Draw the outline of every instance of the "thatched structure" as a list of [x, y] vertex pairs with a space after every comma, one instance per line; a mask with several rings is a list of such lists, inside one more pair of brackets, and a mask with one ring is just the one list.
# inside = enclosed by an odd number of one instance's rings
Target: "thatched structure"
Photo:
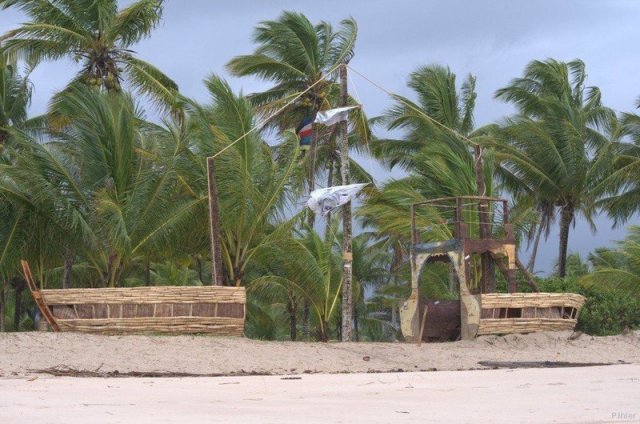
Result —
[[34, 282], [28, 263], [22, 261], [23, 270], [31, 292], [41, 312], [53, 331], [73, 331], [106, 334], [149, 333], [180, 334], [195, 333], [204, 333], [229, 336], [243, 336], [246, 313], [246, 293], [244, 287], [198, 286], [170, 286], [122, 288], [68, 289], [55, 289], [39, 290]]

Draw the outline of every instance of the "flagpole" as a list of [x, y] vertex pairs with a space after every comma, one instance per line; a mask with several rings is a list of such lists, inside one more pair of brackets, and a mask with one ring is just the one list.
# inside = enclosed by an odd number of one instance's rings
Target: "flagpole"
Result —
[[[347, 342], [352, 340], [352, 318], [353, 314], [352, 293], [352, 231], [351, 201], [342, 206], [343, 224], [343, 271], [342, 294], [342, 322], [341, 341]], [[341, 162], [340, 168], [342, 181], [342, 185], [350, 185], [349, 155], [348, 136], [348, 121], [344, 120], [339, 123], [340, 156]], [[339, 69], [340, 83], [340, 106], [347, 106], [348, 101], [347, 82], [347, 68], [346, 64], [342, 64]]]

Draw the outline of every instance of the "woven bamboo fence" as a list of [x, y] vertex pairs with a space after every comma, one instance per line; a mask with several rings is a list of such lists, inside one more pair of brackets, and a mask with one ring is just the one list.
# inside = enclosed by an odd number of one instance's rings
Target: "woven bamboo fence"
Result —
[[582, 295], [568, 293], [513, 293], [509, 294], [481, 294], [481, 314], [478, 335], [522, 333], [545, 331], [551, 331], [572, 330], [577, 323], [580, 311], [586, 300]]
[[106, 334], [143, 333], [184, 334], [205, 333], [230, 336], [243, 336], [245, 316], [246, 293], [244, 288], [211, 286], [186, 287], [162, 286], [156, 287], [39, 290], [43, 303], [49, 308], [56, 323], [61, 331], [73, 331]]

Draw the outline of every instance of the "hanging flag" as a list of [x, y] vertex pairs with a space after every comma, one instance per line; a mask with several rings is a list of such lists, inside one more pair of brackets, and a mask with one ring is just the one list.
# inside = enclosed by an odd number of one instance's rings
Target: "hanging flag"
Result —
[[313, 116], [309, 115], [304, 118], [301, 122], [296, 129], [296, 133], [299, 138], [299, 142], [300, 146], [303, 151], [309, 150], [312, 142], [313, 134], [312, 126], [313, 124]]
[[350, 106], [337, 108], [318, 112], [314, 122], [322, 124], [329, 126], [333, 125], [339, 122], [347, 120], [348, 116], [348, 111], [361, 107], [358, 105], [354, 106]]
[[338, 207], [343, 205], [352, 200], [359, 191], [368, 184], [364, 183], [365, 184], [356, 184], [337, 186], [313, 190], [310, 194], [310, 198], [307, 202], [308, 207], [316, 213], [324, 216], [325, 215]]

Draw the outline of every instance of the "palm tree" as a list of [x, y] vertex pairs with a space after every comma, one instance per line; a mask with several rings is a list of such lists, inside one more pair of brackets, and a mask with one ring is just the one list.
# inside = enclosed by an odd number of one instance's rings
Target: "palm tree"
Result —
[[269, 262], [272, 267], [277, 266], [280, 271], [277, 275], [263, 275], [253, 280], [248, 284], [250, 292], [255, 293], [266, 299], [285, 298], [290, 290], [294, 292], [309, 302], [313, 317], [317, 325], [317, 336], [320, 341], [328, 341], [330, 336], [330, 323], [337, 317], [340, 310], [340, 301], [342, 281], [342, 261], [338, 251], [339, 247], [336, 236], [336, 225], [332, 225], [332, 236], [322, 237], [314, 231], [310, 229], [300, 232], [297, 238], [288, 240], [272, 245], [269, 251], [263, 249], [257, 256], [258, 260], [264, 263]]
[[623, 296], [632, 296], [640, 298], [640, 226], [630, 226], [628, 234], [624, 241], [618, 242], [618, 247], [614, 249], [601, 248], [589, 255], [589, 261], [594, 268], [594, 272], [585, 276], [581, 280], [582, 283], [594, 285], [615, 291]]
[[[459, 91], [456, 86], [456, 76], [447, 68], [435, 65], [420, 68], [411, 74], [408, 85], [416, 94], [418, 103], [397, 95], [396, 102], [385, 114], [382, 120], [389, 130], [404, 130], [404, 138], [397, 140], [389, 139], [372, 142], [374, 154], [390, 168], [399, 167], [409, 173], [408, 177], [386, 183], [379, 192], [373, 191], [371, 197], [358, 213], [367, 223], [395, 240], [408, 240], [411, 236], [411, 225], [409, 210], [412, 204], [435, 198], [482, 194], [490, 197], [493, 192], [493, 156], [490, 150], [483, 152], [479, 159], [479, 144], [489, 137], [491, 127], [473, 130], [475, 99], [475, 77], [468, 76]], [[426, 229], [423, 235], [431, 240], [442, 240], [452, 238], [450, 226], [438, 224], [452, 219], [446, 211], [429, 208], [419, 208], [416, 225]]]
[[612, 149], [614, 153], [613, 171], [603, 180], [598, 188], [601, 188], [604, 195], [599, 204], [603, 206], [616, 225], [626, 222], [636, 213], [640, 211], [640, 115], [628, 113], [622, 115], [621, 121], [613, 120], [609, 133], [613, 143]]
[[602, 105], [600, 90], [596, 87], [585, 87], [586, 74], [584, 63], [579, 60], [564, 63], [550, 59], [546, 61], [533, 61], [526, 68], [523, 77], [514, 80], [506, 87], [497, 91], [496, 98], [515, 104], [519, 111], [519, 115], [506, 121], [503, 138], [495, 142], [496, 158], [500, 164], [500, 173], [506, 186], [519, 193], [526, 193], [541, 210], [559, 212], [560, 218], [560, 234], [558, 272], [560, 277], [566, 276], [566, 261], [570, 226], [578, 214], [582, 214], [595, 229], [591, 219], [596, 198], [594, 189], [608, 171], [611, 159], [609, 153], [607, 138], [597, 130], [613, 117], [613, 112]]
[[[238, 56], [230, 61], [227, 67], [232, 74], [239, 76], [255, 76], [276, 84], [264, 92], [251, 95], [252, 100], [268, 115], [300, 96], [298, 100], [276, 117], [273, 124], [281, 129], [296, 128], [303, 119], [338, 104], [339, 87], [335, 82], [338, 65], [349, 62], [353, 56], [357, 34], [357, 23], [352, 19], [344, 19], [336, 32], [327, 21], [314, 25], [302, 13], [284, 12], [277, 20], [264, 21], [256, 28], [253, 38], [258, 47], [253, 54]], [[327, 169], [329, 182], [333, 180], [333, 172], [336, 161], [335, 147], [330, 149], [318, 161], [318, 141], [324, 138], [328, 144], [337, 137], [334, 129], [315, 129], [309, 153], [306, 157], [306, 172], [298, 173], [301, 181], [306, 180], [309, 193], [315, 188], [316, 174]], [[308, 316], [309, 305], [305, 304], [303, 321], [305, 337], [308, 337]], [[360, 142], [367, 140], [368, 126], [356, 126], [362, 136]], [[307, 224], [312, 228], [315, 223], [315, 215], [309, 210], [307, 214]], [[358, 123], [367, 122], [360, 111], [356, 111]], [[298, 184], [292, 188], [301, 194], [304, 184]]]
[[[21, 150], [13, 164], [1, 166], [0, 192], [17, 211], [27, 211], [22, 214], [45, 229], [39, 234], [48, 250], [38, 251], [37, 246], [31, 246], [31, 255], [38, 254], [38, 280], [44, 285], [45, 269], [52, 269], [51, 258], [59, 258], [72, 249], [71, 258], [80, 258], [92, 284], [114, 286], [120, 284], [140, 261], [145, 261], [158, 252], [172, 252], [184, 228], [189, 228], [195, 216], [207, 207], [205, 199], [191, 199], [175, 194], [175, 188], [179, 183], [173, 164], [169, 159], [150, 161], [154, 153], [149, 147], [157, 144], [148, 140], [154, 135], [146, 130], [129, 97], [100, 93], [80, 85], [63, 92], [55, 106], [56, 110], [72, 119], [62, 131], [48, 132], [51, 141], [43, 144], [34, 142], [25, 136], [16, 142]], [[53, 255], [50, 249], [59, 249]]]
[[18, 72], [16, 64], [8, 62], [1, 48], [0, 49], [0, 154], [2, 154], [3, 148], [9, 137], [9, 127], [21, 127], [27, 119], [27, 109], [31, 99], [32, 88], [27, 76], [20, 76]]
[[0, 37], [6, 53], [10, 59], [20, 58], [34, 66], [43, 61], [56, 60], [67, 57], [81, 63], [82, 69], [73, 81], [81, 81], [90, 86], [101, 87], [108, 91], [120, 91], [123, 81], [139, 92], [148, 96], [160, 108], [175, 107], [176, 84], [156, 67], [136, 57], [131, 49], [134, 44], [147, 37], [162, 19], [163, 0], [139, 0], [119, 11], [117, 0], [0, 0], [1, 8], [17, 7], [29, 17], [30, 21]]
[[[296, 137], [292, 132], [284, 132], [281, 143], [288, 148], [286, 153], [282, 150], [283, 157], [281, 162], [276, 161], [273, 150], [258, 132], [246, 134], [256, 123], [255, 110], [247, 98], [235, 94], [223, 79], [212, 74], [205, 82], [212, 99], [211, 105], [204, 107], [190, 101], [192, 127], [194, 132], [189, 149], [184, 151], [178, 170], [181, 179], [185, 185], [185, 192], [194, 197], [207, 199], [206, 157], [222, 152], [216, 157], [217, 179], [221, 214], [220, 218], [222, 241], [221, 249], [227, 278], [236, 285], [243, 285], [247, 268], [256, 252], [282, 237], [288, 237], [294, 221], [285, 219], [285, 209], [291, 203], [290, 183], [296, 167], [298, 149]], [[209, 234], [206, 225], [209, 221], [207, 216], [201, 216], [192, 226], [202, 233]]]
[[[238, 56], [230, 61], [227, 67], [234, 76], [255, 76], [276, 84], [263, 92], [250, 95], [250, 97], [267, 115], [300, 96], [300, 98], [275, 118], [273, 124], [282, 130], [294, 128], [307, 116], [314, 116], [318, 111], [337, 106], [339, 94], [339, 86], [335, 82], [338, 64], [349, 62], [353, 56], [357, 32], [356, 22], [352, 19], [344, 19], [336, 32], [328, 22], [322, 22], [314, 26], [302, 13], [284, 12], [276, 21], [263, 21], [255, 30], [254, 41], [259, 45], [253, 54]], [[308, 164], [306, 177], [310, 191], [315, 188], [315, 174], [328, 168], [330, 174], [337, 157], [335, 153], [335, 127], [332, 129], [316, 128], [310, 154], [307, 156]], [[368, 126], [360, 110], [353, 112], [354, 122], [359, 123], [353, 127], [360, 136], [358, 140], [360, 144], [368, 139]], [[321, 139], [334, 144], [320, 156], [316, 146]], [[307, 222], [313, 227], [314, 218], [310, 212]]]
[[[302, 99], [278, 119], [283, 128], [293, 128], [306, 115], [311, 115], [327, 106], [327, 99], [332, 89], [336, 94], [337, 88], [331, 81], [337, 74], [337, 66], [342, 63], [348, 63], [353, 56], [357, 32], [356, 22], [352, 19], [343, 20], [340, 28], [336, 33], [328, 22], [323, 22], [314, 26], [303, 14], [292, 12], [284, 12], [276, 21], [264, 21], [255, 29], [254, 40], [259, 46], [253, 54], [238, 56], [230, 61], [227, 67], [232, 74], [239, 76], [255, 76], [276, 84], [264, 92], [254, 94], [250, 97], [259, 105], [267, 105], [268, 110], [275, 110], [306, 91]], [[330, 81], [324, 81], [328, 76]]]

